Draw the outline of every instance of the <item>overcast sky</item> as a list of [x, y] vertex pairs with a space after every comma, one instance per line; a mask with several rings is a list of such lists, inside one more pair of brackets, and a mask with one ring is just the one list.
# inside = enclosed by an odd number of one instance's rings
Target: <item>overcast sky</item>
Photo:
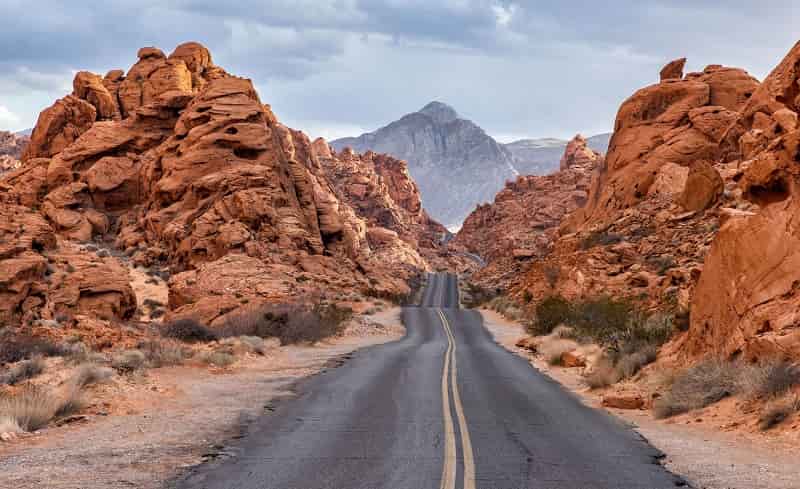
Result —
[[636, 89], [657, 81], [659, 67], [672, 58], [688, 56], [688, 70], [698, 70], [711, 63], [743, 67], [761, 80], [800, 37], [800, 5], [797, 0], [657, 1], [352, 0], [152, 0], [85, 2], [0, 0], [0, 129], [17, 130], [33, 126], [39, 111], [70, 91], [74, 71], [86, 69], [103, 74], [110, 69], [131, 67], [138, 47], [156, 45], [168, 53], [179, 43], [195, 39], [210, 48], [215, 63], [234, 74], [254, 79], [264, 103], [270, 103], [281, 121], [316, 136], [337, 137], [373, 130], [434, 100], [445, 101], [503, 142], [522, 137], [569, 137], [578, 131], [588, 135], [611, 130], [618, 105]]

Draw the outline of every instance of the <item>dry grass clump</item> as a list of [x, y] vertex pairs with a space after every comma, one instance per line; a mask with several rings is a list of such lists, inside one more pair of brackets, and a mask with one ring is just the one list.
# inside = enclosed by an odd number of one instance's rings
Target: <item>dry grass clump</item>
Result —
[[213, 351], [204, 353], [200, 357], [200, 361], [207, 365], [211, 365], [219, 367], [226, 367], [232, 365], [236, 360], [235, 356], [229, 353], [222, 351]]
[[622, 380], [622, 375], [619, 370], [614, 364], [612, 360], [605, 356], [603, 356], [594, 366], [592, 370], [583, 378], [591, 389], [596, 389], [610, 386]]
[[147, 359], [144, 353], [139, 350], [127, 350], [112, 356], [111, 365], [113, 368], [121, 373], [131, 373], [143, 369], [147, 363]]
[[173, 321], [163, 326], [162, 335], [166, 337], [171, 338], [190, 343], [205, 342], [210, 342], [218, 339], [218, 335], [200, 322], [191, 318], [186, 318]]
[[10, 385], [14, 385], [37, 376], [44, 372], [46, 365], [43, 357], [39, 356], [35, 356], [29, 360], [20, 361], [17, 365], [0, 374], [0, 384]]
[[45, 426], [52, 420], [68, 416], [82, 409], [85, 405], [80, 388], [70, 387], [63, 392], [59, 392], [34, 386], [28, 386], [15, 394], [0, 396], [0, 423], [11, 429], [18, 426], [19, 430], [30, 432], [38, 430]]
[[735, 395], [741, 386], [739, 376], [742, 370], [741, 364], [715, 359], [704, 361], [679, 373], [665, 394], [654, 402], [653, 411], [656, 418], [665, 418], [711, 405], [729, 396]]
[[234, 315], [228, 318], [220, 329], [220, 335], [224, 337], [233, 337], [250, 336], [262, 338], [273, 337], [278, 338], [282, 345], [301, 343], [315, 343], [329, 337], [339, 334], [343, 331], [347, 321], [352, 315], [352, 310], [331, 304], [318, 304], [311, 306], [300, 304], [270, 304], [239, 314]]
[[657, 357], [658, 350], [655, 345], [644, 345], [642, 348], [631, 353], [624, 354], [618, 359], [616, 367], [618, 370], [621, 378], [630, 378], [637, 374], [643, 367], [655, 361]]
[[78, 367], [74, 380], [75, 385], [81, 388], [105, 382], [114, 375], [114, 370], [110, 368], [97, 365], [93, 363], [85, 363]]
[[229, 353], [235, 354], [238, 353], [253, 353], [262, 356], [266, 354], [266, 346], [262, 338], [255, 336], [240, 336], [227, 338], [221, 341], [221, 344], [229, 348]]
[[144, 355], [148, 365], [153, 368], [182, 365], [190, 358], [194, 355], [193, 350], [175, 341], [169, 340], [157, 340], [144, 341], [137, 344], [138, 348]]
[[743, 367], [739, 380], [740, 391], [747, 400], [766, 399], [778, 397], [784, 394], [794, 387], [800, 384], [800, 368], [782, 359], [772, 359], [763, 361], [757, 364]]
[[770, 401], [764, 408], [759, 418], [758, 424], [760, 429], [766, 431], [781, 423], [793, 414], [800, 412], [800, 395], [796, 394], [790, 394]]
[[575, 341], [554, 336], [549, 336], [541, 341], [539, 345], [538, 350], [549, 365], [560, 365], [562, 360], [562, 354], [577, 349], [578, 345]]
[[52, 343], [45, 339], [11, 333], [7, 333], [0, 336], [0, 365], [8, 363], [14, 363], [37, 356], [59, 356], [64, 353], [61, 347]]
[[488, 303], [488, 307], [511, 320], [517, 321], [523, 317], [523, 312], [513, 300], [507, 296], [502, 295], [494, 298]]

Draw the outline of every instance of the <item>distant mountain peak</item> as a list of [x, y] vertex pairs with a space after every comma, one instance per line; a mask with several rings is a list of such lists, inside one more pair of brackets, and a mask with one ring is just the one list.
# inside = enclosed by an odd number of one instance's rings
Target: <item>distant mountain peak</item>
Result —
[[436, 123], [447, 123], [461, 118], [454, 108], [444, 103], [437, 101], [433, 101], [428, 104], [418, 112], [430, 116]]

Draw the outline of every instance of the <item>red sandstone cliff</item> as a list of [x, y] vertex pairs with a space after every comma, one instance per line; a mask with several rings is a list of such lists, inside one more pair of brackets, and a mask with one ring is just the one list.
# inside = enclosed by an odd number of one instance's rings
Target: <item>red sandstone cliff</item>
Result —
[[[347, 291], [376, 295], [398, 296], [409, 292], [405, 279], [429, 266], [416, 246], [438, 247], [438, 226], [424, 215], [414, 183], [396, 176], [404, 171], [374, 155], [340, 157], [321, 153], [302, 132], [285, 127], [260, 100], [249, 80], [232, 76], [213, 64], [210, 52], [198, 43], [185, 43], [168, 56], [155, 48], [143, 48], [129, 71], [113, 70], [103, 77], [83, 71], [76, 75], [73, 92], [42, 112], [23, 156], [24, 166], [0, 178], [0, 199], [4, 215], [0, 255], [0, 321], [11, 323], [64, 316], [74, 324], [92, 316], [114, 321], [136, 317], [137, 312], [126, 264], [167, 267], [171, 272], [168, 317], [193, 316], [211, 324], [244, 306], [299, 297], [314, 291], [330, 294]], [[360, 204], [330, 180], [336, 167], [349, 167], [377, 184]], [[85, 255], [78, 243], [93, 240], [108, 242], [125, 257]]]

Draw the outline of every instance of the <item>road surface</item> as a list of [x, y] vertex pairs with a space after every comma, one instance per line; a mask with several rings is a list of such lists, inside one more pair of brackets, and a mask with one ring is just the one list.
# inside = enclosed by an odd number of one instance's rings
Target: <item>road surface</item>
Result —
[[449, 274], [430, 274], [420, 306], [403, 309], [407, 334], [402, 340], [361, 350], [339, 367], [316, 376], [300, 385], [298, 397], [282, 402], [275, 411], [260, 418], [230, 450], [235, 456], [201, 466], [176, 484], [181, 488], [230, 489], [377, 489], [476, 489], [660, 489], [684, 484], [657, 463], [659, 453], [628, 428], [605, 413], [587, 407], [560, 386], [493, 341], [477, 311], [459, 309], [457, 279]]

